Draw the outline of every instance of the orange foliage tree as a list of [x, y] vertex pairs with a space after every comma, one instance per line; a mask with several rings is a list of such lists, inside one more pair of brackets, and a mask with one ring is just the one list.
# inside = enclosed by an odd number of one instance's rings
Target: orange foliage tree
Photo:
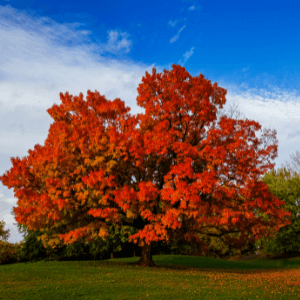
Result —
[[223, 116], [217, 121], [216, 113], [225, 103], [226, 90], [204, 78], [203, 74], [193, 77], [183, 67], [173, 64], [173, 70], [158, 74], [154, 67], [151, 75], [147, 72], [138, 88], [137, 104], [145, 109], [145, 113], [133, 116], [128, 113], [130, 109], [118, 98], [113, 101], [108, 100], [97, 92], [93, 93], [88, 89], [86, 102], [80, 92], [79, 97], [60, 93], [61, 105], [54, 105], [47, 111], [55, 121], [51, 124], [45, 146], [35, 145], [34, 150], [28, 150], [29, 155], [21, 160], [12, 158], [13, 167], [0, 178], [3, 184], [13, 189], [18, 200], [14, 212], [18, 223], [27, 225], [29, 230], [44, 230], [43, 244], [54, 247], [62, 242], [68, 244], [78, 241], [90, 242], [98, 238], [106, 239], [110, 224], [120, 224], [129, 230], [135, 228], [128, 240], [142, 247], [139, 265], [154, 266], [151, 251], [151, 243], [155, 241], [168, 241], [181, 231], [185, 240], [194, 240], [205, 252], [206, 246], [204, 241], [199, 240], [198, 233], [210, 234], [235, 247], [242, 248], [250, 241], [255, 241], [265, 234], [273, 233], [289, 223], [290, 213], [283, 209], [284, 203], [274, 196], [264, 182], [259, 181], [259, 176], [275, 166], [268, 160], [277, 157], [277, 146], [276, 131], [265, 130], [260, 139], [254, 133], [262, 128], [257, 122], [249, 120], [236, 120]]

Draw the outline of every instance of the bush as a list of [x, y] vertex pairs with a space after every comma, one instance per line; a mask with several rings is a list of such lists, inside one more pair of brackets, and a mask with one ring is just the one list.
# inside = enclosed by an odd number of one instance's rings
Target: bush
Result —
[[18, 262], [21, 260], [20, 251], [20, 250], [22, 246], [22, 242], [18, 243], [15, 244], [0, 240], [0, 263], [2, 264], [6, 264]]
[[55, 260], [89, 260], [91, 259], [89, 251], [89, 245], [84, 243], [78, 242], [76, 242], [70, 245], [65, 245], [61, 247], [57, 248], [53, 251], [52, 256], [48, 256], [48, 259]]
[[33, 261], [31, 262], [42, 260], [46, 258], [47, 252], [42, 243], [42, 242], [37, 239], [42, 233], [33, 231], [28, 231], [28, 232], [24, 239], [25, 240], [20, 250], [20, 254], [22, 258], [22, 261]]
[[[26, 230], [25, 240], [20, 251], [20, 255], [22, 256], [22, 261], [56, 260], [54, 261], [67, 260], [81, 260], [104, 259], [109, 259], [112, 252], [114, 257], [118, 258], [125, 257], [129, 257], [133, 256], [134, 252], [133, 246], [127, 242], [117, 241], [121, 244], [116, 247], [116, 242], [112, 243], [111, 240], [115, 238], [114, 233], [111, 233], [111, 239], [107, 241], [103, 241], [100, 239], [94, 242], [86, 243], [79, 241], [69, 245], [65, 245], [53, 248], [46, 248], [38, 238], [44, 232]], [[135, 249], [136, 256], [139, 253], [138, 249]]]
[[13, 244], [8, 242], [7, 241], [10, 235], [9, 230], [10, 229], [4, 230], [5, 222], [2, 220], [0, 220], [0, 263], [3, 264], [13, 263], [19, 261], [20, 259], [20, 251], [21, 245], [22, 243]]
[[33, 262], [43, 260], [72, 260], [89, 259], [89, 246], [83, 243], [77, 242], [73, 244], [69, 245], [65, 245], [58, 247], [52, 248], [48, 248], [44, 247], [42, 241], [38, 239], [44, 233], [40, 231], [31, 231], [27, 230], [25, 235], [24, 242], [20, 250], [20, 256], [22, 257], [22, 261], [29, 261]]

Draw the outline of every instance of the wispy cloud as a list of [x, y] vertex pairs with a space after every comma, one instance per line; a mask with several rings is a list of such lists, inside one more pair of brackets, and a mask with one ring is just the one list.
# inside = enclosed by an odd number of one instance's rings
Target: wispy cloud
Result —
[[245, 72], [249, 70], [250, 68], [250, 66], [247, 67], [243, 68], [242, 67], [242, 72]]
[[189, 58], [193, 55], [194, 51], [194, 48], [196, 47], [192, 47], [190, 51], [188, 51], [183, 55], [184, 57], [183, 63], [180, 59], [178, 63], [179, 64], [183, 66]]
[[176, 21], [169, 21], [168, 24], [169, 25], [173, 27], [177, 24], [178, 20], [174, 20]]
[[180, 22], [182, 22], [186, 21], [187, 18], [186, 17], [182, 19], [177, 19], [173, 21], [169, 21], [168, 24], [169, 26], [174, 27]]
[[195, 10], [196, 8], [196, 7], [192, 5], [192, 6], [189, 7], [188, 10]]
[[[123, 49], [125, 49], [125, 52], [128, 53], [130, 52], [130, 47], [132, 43], [131, 41], [126, 38], [130, 37], [128, 33], [124, 33], [122, 32], [120, 33], [115, 30], [116, 31], [112, 30], [110, 31], [108, 31], [109, 37], [109, 39], [106, 48], [108, 52], [117, 52]], [[118, 37], [120, 36], [122, 37], [120, 41], [118, 41]]]
[[170, 41], [170, 43], [172, 43], [178, 40], [179, 36], [181, 32], [186, 26], [185, 24], [182, 28], [180, 28], [176, 36], [173, 37]]
[[[33, 37], [39, 41], [40, 49], [44, 52], [47, 44], [51, 43], [51, 47], [64, 44], [66, 46], [74, 48], [77, 44], [81, 45], [85, 42], [91, 42], [90, 38], [87, 36], [91, 34], [91, 31], [85, 30], [79, 30], [78, 27], [85, 26], [85, 24], [76, 22], [60, 24], [47, 17], [32, 17], [21, 11], [14, 9], [10, 5], [0, 6], [0, 17], [1, 39], [5, 41], [12, 32], [14, 33], [15, 41], [19, 49], [22, 45], [26, 45]], [[89, 46], [90, 50], [100, 53], [109, 52], [114, 53], [122, 51], [129, 53], [132, 42], [128, 39], [129, 34], [125, 32], [118, 32], [115, 30], [108, 31], [108, 43], [103, 43], [98, 39], [96, 45], [95, 43]], [[10, 53], [10, 50], [4, 49], [6, 53]], [[33, 52], [37, 49], [31, 49]], [[121, 36], [121, 40], [117, 39]]]

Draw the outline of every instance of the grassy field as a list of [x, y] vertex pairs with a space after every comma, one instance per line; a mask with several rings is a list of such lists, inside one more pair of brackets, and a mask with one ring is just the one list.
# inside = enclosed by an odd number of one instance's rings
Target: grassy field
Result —
[[239, 261], [233, 261], [192, 256], [170, 255], [153, 256], [153, 260], [159, 267], [152, 268], [138, 267], [125, 264], [137, 261], [139, 257], [117, 259], [102, 261], [74, 261], [60, 262], [54, 261], [30, 263], [20, 263], [0, 266], [0, 299], [85, 299], [187, 299], [207, 299], [211, 300], [218, 299], [300, 299], [300, 258], [275, 260], [267, 259], [258, 259]]

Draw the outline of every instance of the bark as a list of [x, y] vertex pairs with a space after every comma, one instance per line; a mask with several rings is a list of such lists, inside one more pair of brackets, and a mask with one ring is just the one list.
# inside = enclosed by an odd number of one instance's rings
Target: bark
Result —
[[134, 263], [131, 264], [133, 265], [149, 267], [154, 267], [156, 266], [153, 261], [152, 256], [151, 242], [149, 245], [145, 243], [143, 247], [142, 247], [140, 260], [138, 262]]
[[111, 252], [111, 256], [110, 259], [113, 259], [114, 258], [113, 253], [114, 252]]

